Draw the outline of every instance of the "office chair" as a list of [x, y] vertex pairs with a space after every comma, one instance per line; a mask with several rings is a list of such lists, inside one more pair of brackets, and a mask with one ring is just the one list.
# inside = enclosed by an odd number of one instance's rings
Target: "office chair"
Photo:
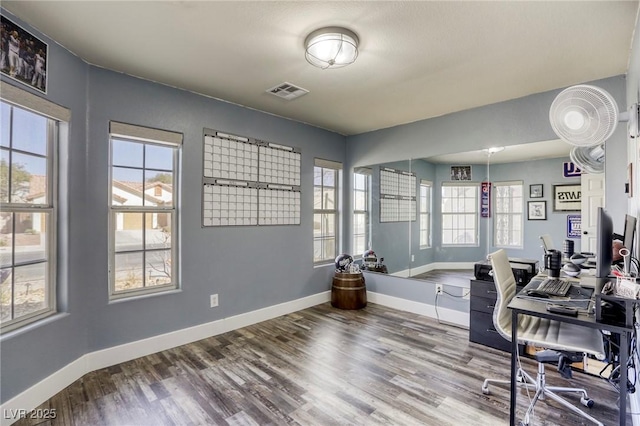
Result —
[[[497, 298], [493, 315], [493, 320], [496, 330], [506, 339], [511, 341], [511, 334], [512, 326], [518, 327], [518, 342], [524, 344], [529, 343], [552, 350], [559, 351], [552, 361], [549, 357], [550, 351], [543, 351], [536, 354], [538, 365], [537, 375], [535, 379], [520, 367], [518, 371], [517, 382], [519, 386], [535, 389], [535, 394], [521, 424], [528, 425], [534, 406], [539, 399], [550, 398], [574, 412], [588, 419], [597, 424], [602, 425], [602, 423], [556, 394], [562, 392], [581, 393], [581, 404], [591, 408], [593, 404], [585, 389], [550, 386], [546, 385], [544, 364], [548, 362], [562, 362], [566, 361], [568, 353], [586, 353], [594, 355], [599, 359], [605, 359], [603, 339], [599, 330], [568, 323], [556, 321], [525, 315], [518, 315], [518, 324], [512, 324], [512, 313], [507, 307], [511, 300], [516, 294], [516, 282], [506, 252], [501, 249], [489, 255], [492, 266], [497, 292]], [[489, 395], [489, 383], [510, 384], [509, 380], [486, 379], [482, 386], [482, 392]]]

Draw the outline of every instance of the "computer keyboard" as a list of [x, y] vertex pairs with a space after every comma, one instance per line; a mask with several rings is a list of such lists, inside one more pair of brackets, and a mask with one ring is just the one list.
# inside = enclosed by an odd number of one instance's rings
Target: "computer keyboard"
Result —
[[572, 283], [569, 281], [553, 278], [547, 278], [541, 282], [536, 290], [543, 292], [550, 295], [563, 297], [567, 295], [571, 287]]

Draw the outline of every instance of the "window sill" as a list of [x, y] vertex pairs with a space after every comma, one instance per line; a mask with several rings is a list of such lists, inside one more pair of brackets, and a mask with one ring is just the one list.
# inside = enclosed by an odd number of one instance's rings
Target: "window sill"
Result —
[[174, 294], [181, 293], [183, 289], [173, 289], [169, 290], [150, 293], [138, 294], [129, 296], [125, 295], [120, 295], [114, 296], [112, 295], [108, 303], [109, 304], [113, 304], [144, 299]]
[[312, 267], [317, 268], [331, 266], [336, 266], [332, 263], [317, 263], [319, 264], [314, 264], [314, 266]]
[[70, 314], [66, 312], [52, 312], [47, 315], [41, 318], [35, 320], [18, 328], [9, 330], [3, 333], [0, 337], [0, 342], [4, 342], [7, 340], [14, 338], [23, 334], [28, 333], [36, 329], [47, 325], [60, 320], [66, 317], [70, 316]]

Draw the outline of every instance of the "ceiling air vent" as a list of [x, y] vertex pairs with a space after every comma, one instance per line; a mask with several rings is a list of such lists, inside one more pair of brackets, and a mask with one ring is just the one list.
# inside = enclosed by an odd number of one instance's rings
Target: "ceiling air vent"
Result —
[[267, 90], [267, 92], [275, 96], [282, 98], [286, 100], [292, 100], [308, 93], [309, 91], [305, 89], [296, 86], [288, 82], [284, 82]]

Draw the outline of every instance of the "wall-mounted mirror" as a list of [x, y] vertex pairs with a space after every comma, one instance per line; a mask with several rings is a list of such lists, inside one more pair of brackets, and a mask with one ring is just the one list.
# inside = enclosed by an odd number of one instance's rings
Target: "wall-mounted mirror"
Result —
[[[562, 189], [572, 197], [580, 191], [581, 176], [573, 171], [569, 156], [571, 146], [559, 140], [533, 143], [505, 146], [502, 151], [490, 154], [483, 150], [429, 157], [409, 159], [405, 161], [373, 165], [358, 170], [366, 171], [369, 181], [369, 199], [368, 226], [353, 227], [360, 232], [362, 242], [354, 255], [360, 255], [359, 249], [373, 249], [379, 258], [383, 258], [389, 274], [405, 277], [414, 277], [434, 269], [471, 268], [474, 263], [485, 258], [487, 254], [499, 248], [506, 248], [510, 257], [542, 259], [540, 235], [550, 234], [557, 249], [562, 250], [565, 240], [573, 241], [574, 251], [581, 251], [580, 225], [584, 217], [580, 201], [559, 205], [558, 194]], [[482, 182], [491, 182], [490, 196], [483, 198], [488, 186]], [[604, 173], [598, 177], [604, 181]]]

